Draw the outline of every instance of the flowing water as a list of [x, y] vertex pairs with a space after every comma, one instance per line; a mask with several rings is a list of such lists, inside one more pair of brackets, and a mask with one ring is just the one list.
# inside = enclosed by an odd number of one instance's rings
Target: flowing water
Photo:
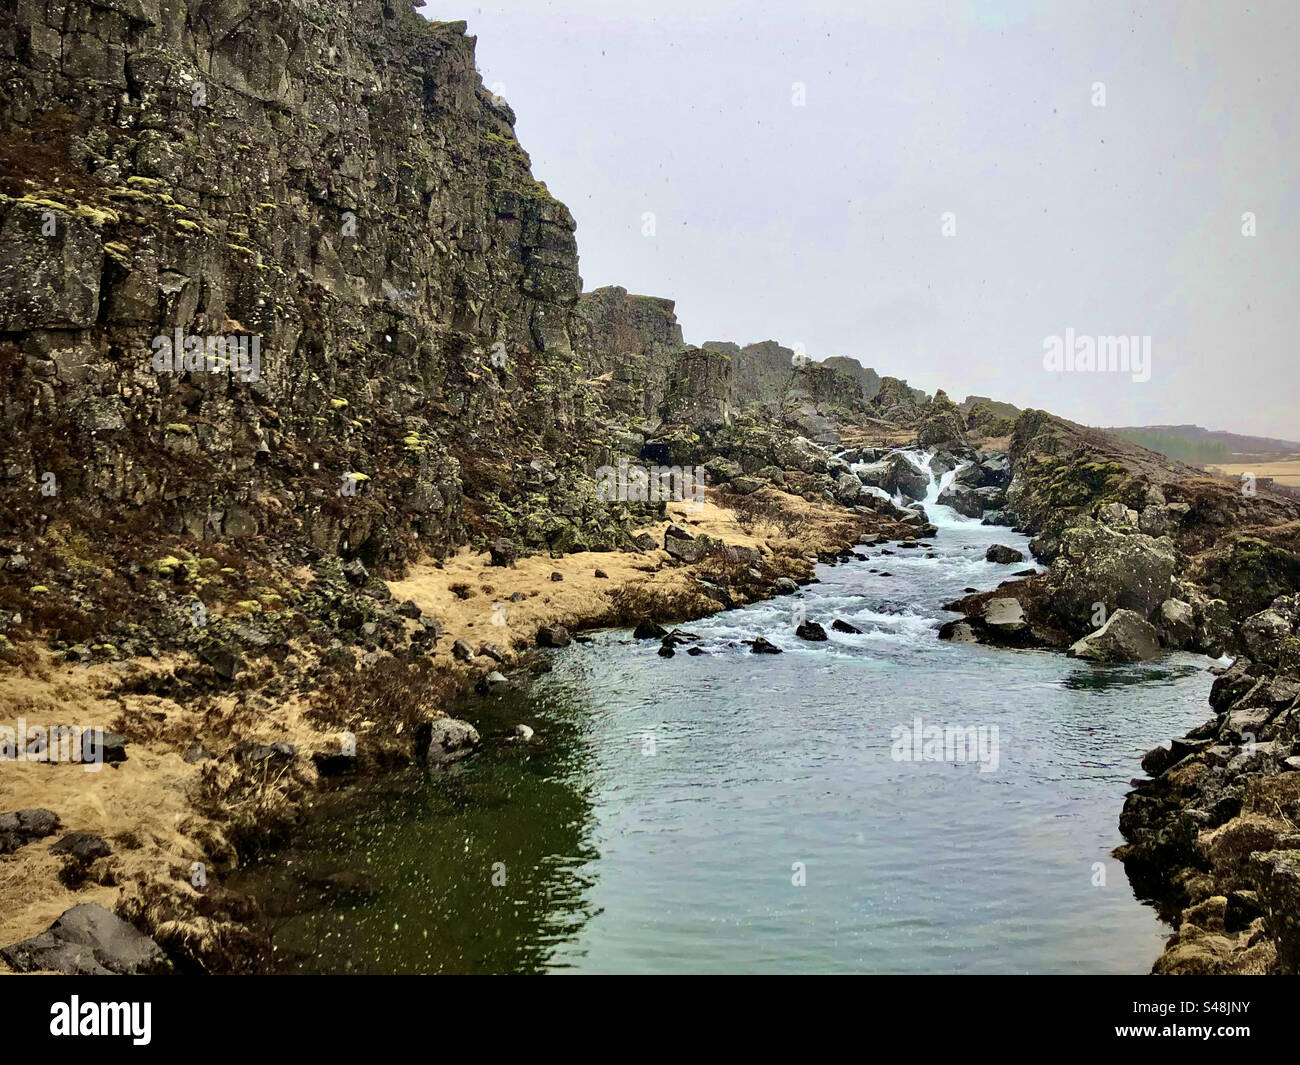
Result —
[[[1098, 667], [1049, 652], [1000, 650], [938, 641], [943, 606], [969, 587], [990, 588], [1019, 568], [984, 561], [991, 542], [1026, 548], [1025, 537], [940, 508], [933, 476], [926, 510], [939, 531], [930, 548], [863, 547], [868, 560], [817, 568], [820, 581], [788, 596], [692, 623], [704, 654], [660, 658], [657, 641], [636, 642], [622, 629], [555, 653], [554, 668], [527, 692], [475, 703], [466, 710], [485, 737], [484, 749], [453, 773], [430, 779], [413, 771], [324, 808], [290, 851], [244, 875], [238, 885], [259, 895], [276, 915], [279, 964], [288, 971], [443, 972], [1146, 972], [1167, 932], [1134, 895], [1112, 856], [1123, 797], [1144, 751], [1207, 717], [1208, 660], [1184, 654], [1141, 665]], [[918, 725], [969, 729], [966, 748], [911, 742]], [[337, 869], [371, 873], [371, 890], [341, 894], [321, 878]], [[792, 634], [801, 615], [826, 626], [829, 641], [809, 644]], [[504, 739], [519, 721], [536, 728], [538, 742], [525, 748]], [[762, 635], [785, 651], [756, 656], [743, 641]], [[861, 635], [830, 631], [836, 617], [862, 630]]]

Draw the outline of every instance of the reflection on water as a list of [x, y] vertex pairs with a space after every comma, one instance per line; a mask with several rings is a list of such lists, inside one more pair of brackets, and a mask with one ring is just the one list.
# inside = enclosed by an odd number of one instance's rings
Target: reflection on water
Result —
[[527, 708], [498, 702], [478, 716], [487, 749], [470, 763], [431, 779], [417, 770], [387, 779], [379, 790], [326, 802], [291, 848], [241, 876], [236, 885], [257, 895], [272, 919], [279, 969], [305, 972], [480, 973], [541, 971], [547, 968], [555, 944], [572, 938], [589, 913], [590, 878], [582, 869], [599, 856], [587, 838], [591, 804], [569, 781], [581, 778], [582, 743], [562, 722], [548, 727], [548, 744], [530, 749], [506, 743], [496, 721], [533, 719]]
[[[1023, 547], [1025, 539], [931, 506], [937, 558], [909, 550], [873, 560], [819, 570], [821, 582], [791, 596], [691, 623], [705, 654], [659, 658], [656, 646], [613, 631], [555, 654], [554, 667], [530, 693], [476, 703], [464, 712], [489, 739], [458, 773], [429, 780], [413, 775], [345, 803], [308, 830], [285, 861], [250, 872], [241, 885], [283, 909], [277, 940], [286, 970], [396, 972], [1145, 972], [1161, 949], [1162, 926], [1134, 897], [1112, 851], [1123, 797], [1144, 751], [1204, 719], [1208, 661], [1183, 655], [1148, 664], [1105, 668], [1040, 651], [1007, 651], [937, 641], [940, 607], [969, 586], [991, 588], [1008, 573], [982, 557], [993, 541]], [[998, 731], [997, 770], [946, 761], [896, 761], [891, 754], [892, 729], [927, 724]], [[792, 635], [799, 611], [827, 626], [840, 617], [864, 631], [809, 645]], [[369, 870], [374, 892], [320, 889], [322, 878], [337, 870]], [[504, 741], [519, 721], [535, 727], [541, 745], [523, 748]], [[741, 641], [761, 634], [785, 650], [780, 656], [754, 656]]]
[[1084, 691], [1105, 691], [1132, 685], [1142, 686], [1170, 682], [1205, 672], [1206, 663], [1184, 663], [1180, 665], [1162, 667], [1154, 664], [1101, 666], [1076, 671], [1065, 677], [1062, 683], [1068, 688]]

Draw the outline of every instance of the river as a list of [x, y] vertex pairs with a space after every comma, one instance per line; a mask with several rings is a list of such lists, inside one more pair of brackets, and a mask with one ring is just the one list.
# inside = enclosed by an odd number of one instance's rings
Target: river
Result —
[[[412, 770], [325, 804], [293, 846], [237, 878], [273, 913], [280, 969], [301, 972], [819, 972], [1140, 973], [1148, 971], [1169, 931], [1136, 899], [1116, 859], [1118, 811], [1144, 751], [1208, 717], [1209, 660], [1181, 653], [1140, 665], [1099, 667], [1050, 652], [1004, 650], [938, 641], [943, 606], [968, 588], [989, 589], [1024, 565], [999, 566], [983, 559], [992, 542], [1028, 549], [1025, 537], [940, 508], [933, 478], [926, 510], [939, 531], [927, 548], [861, 547], [866, 560], [818, 568], [819, 581], [787, 596], [689, 624], [705, 653], [662, 658], [656, 641], [635, 642], [625, 630], [603, 632], [554, 654], [553, 669], [522, 692], [478, 701], [462, 709], [486, 737], [483, 750], [453, 772], [430, 778]], [[918, 724], [959, 729], [969, 748], [929, 749], [909, 738]], [[335, 869], [370, 873], [371, 888], [343, 895], [320, 879]], [[792, 632], [801, 614], [826, 626], [828, 642], [806, 643]], [[505, 739], [519, 721], [536, 729], [536, 743], [524, 747]], [[762, 635], [784, 651], [756, 656], [743, 641]], [[836, 617], [864, 631], [860, 635], [831, 631]]]

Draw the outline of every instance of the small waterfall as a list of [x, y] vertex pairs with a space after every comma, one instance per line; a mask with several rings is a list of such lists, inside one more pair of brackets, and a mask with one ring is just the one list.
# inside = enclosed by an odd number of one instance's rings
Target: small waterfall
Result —
[[[929, 485], [925, 496], [921, 501], [932, 524], [940, 526], [947, 526], [978, 523], [979, 519], [965, 517], [946, 505], [941, 505], [938, 501], [943, 492], [952, 485], [960, 473], [972, 464], [968, 461], [960, 461], [957, 466], [937, 477], [933, 469], [933, 463], [936, 456], [934, 451], [924, 452], [908, 450], [903, 453], [918, 469], [926, 474], [929, 480]], [[908, 501], [904, 500], [902, 505], [907, 505]]]

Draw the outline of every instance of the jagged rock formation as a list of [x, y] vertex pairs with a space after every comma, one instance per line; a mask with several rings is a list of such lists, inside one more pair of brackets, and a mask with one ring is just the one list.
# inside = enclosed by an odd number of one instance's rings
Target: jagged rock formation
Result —
[[996, 401], [987, 397], [970, 395], [959, 406], [966, 420], [966, 426], [969, 431], [990, 437], [1001, 437], [1009, 435], [1013, 432], [1020, 410], [1012, 404]]
[[663, 422], [710, 431], [730, 424], [733, 369], [733, 360], [728, 354], [712, 350], [689, 348], [682, 352], [673, 365], [666, 395], [661, 408]]
[[734, 401], [738, 409], [755, 405], [778, 413], [795, 371], [795, 351], [771, 340], [740, 347], [727, 342], [706, 342], [702, 347], [706, 350], [716, 350], [731, 355], [733, 362], [732, 384], [734, 391]]
[[1214, 684], [1210, 703], [1218, 715], [1179, 740], [1149, 752], [1141, 766], [1153, 779], [1136, 782], [1126, 801], [1119, 827], [1129, 842], [1117, 852], [1140, 896], [1153, 899], [1178, 929], [1154, 969], [1161, 973], [1300, 972], [1300, 925], [1294, 918], [1300, 895], [1300, 717], [1300, 615], [1293, 592], [1300, 586], [1300, 505], [1287, 493], [1261, 487], [1255, 494], [1132, 444], [1032, 409], [1018, 417], [1010, 450], [1013, 472], [1006, 507], [1021, 527], [1036, 534], [1033, 551], [1051, 570], [951, 604], [964, 618], [944, 625], [942, 637], [1018, 646], [1072, 646], [1072, 654], [1103, 662], [1151, 657], [1157, 646], [1239, 656]]
[[609, 386], [602, 394], [612, 410], [653, 427], [659, 422], [659, 408], [667, 394], [673, 365], [685, 347], [672, 300], [646, 296], [629, 295], [624, 288], [613, 286], [582, 294], [575, 308], [571, 329], [573, 346], [587, 376], [597, 379], [608, 378]]
[[882, 378], [880, 388], [872, 400], [870, 405], [875, 416], [902, 426], [914, 427], [921, 416], [928, 398], [924, 392], [910, 387], [905, 381], [889, 376]]
[[[11, 528], [31, 530], [68, 516], [113, 525], [146, 514], [160, 529], [194, 538], [273, 536], [382, 563], [461, 543], [474, 521], [463, 505], [468, 490], [483, 510], [479, 524], [505, 519], [496, 484], [515, 464], [542, 454], [563, 461], [577, 438], [601, 435], [585, 413], [566, 325], [580, 290], [573, 218], [532, 176], [508, 106], [483, 90], [463, 23], [428, 23], [403, 3], [297, 3], [221, 8], [194, 0], [167, 6], [146, 0], [126, 7], [18, 3], [6, 16], [0, 120], [5, 158], [0, 223], [0, 273], [12, 280], [0, 302], [0, 367], [6, 391], [4, 461]], [[256, 338], [261, 363], [248, 373], [157, 368], [156, 340], [179, 336]], [[33, 488], [50, 472], [58, 492], [32, 506]]]
[[928, 449], [959, 450], [967, 446], [965, 419], [956, 404], [951, 401], [943, 390], [938, 390], [919, 415], [920, 422], [917, 431], [918, 446]]
[[[1006, 511], [1019, 527], [1037, 535], [1032, 546], [1040, 561], [1051, 563], [1050, 574], [1003, 586], [1001, 593], [1017, 597], [1047, 646], [1066, 646], [1101, 626], [1118, 609], [1132, 610], [1159, 629], [1166, 646], [1217, 654], [1241, 648], [1240, 621], [1300, 582], [1300, 505], [1284, 494], [1262, 490], [1256, 496], [1243, 496], [1230, 482], [1208, 479], [1200, 470], [1169, 461], [1161, 455], [1033, 409], [1018, 418], [1010, 453], [1014, 473], [1006, 493]], [[985, 599], [977, 595], [956, 605], [964, 612], [977, 612]]]
[[1251, 657], [1241, 657], [1216, 679], [1209, 697], [1215, 716], [1168, 747], [1155, 747], [1141, 763], [1152, 779], [1138, 783], [1126, 800], [1119, 827], [1129, 842], [1117, 852], [1139, 892], [1155, 898], [1178, 929], [1154, 969], [1162, 973], [1300, 973], [1300, 832], [1295, 828], [1300, 817], [1300, 653], [1300, 613], [1295, 596], [1281, 597], [1241, 625]]
[[[11, 659], [10, 634], [58, 639], [69, 661], [87, 660], [90, 643], [130, 657], [180, 643], [211, 671], [201, 682], [228, 687], [249, 676], [247, 657], [286, 658], [292, 641], [310, 633], [325, 665], [356, 662], [340, 633], [370, 656], [399, 647], [417, 658], [439, 638], [436, 619], [390, 607], [383, 580], [416, 556], [493, 543], [507, 566], [520, 552], [646, 547], [630, 535], [647, 506], [598, 499], [593, 475], [623, 458], [701, 466], [735, 499], [771, 486], [894, 524], [915, 539], [927, 520], [866, 490], [875, 485], [918, 499], [930, 482], [903, 455], [852, 442], [865, 470], [831, 453], [848, 427], [951, 452], [1011, 431], [1014, 408], [971, 396], [961, 408], [841, 357], [809, 364], [778, 343], [684, 345], [671, 301], [607, 288], [582, 296], [573, 217], [532, 175], [509, 106], [483, 89], [464, 23], [428, 23], [404, 0], [170, 0], [14, 0], [0, 16], [0, 657]], [[1169, 868], [1210, 874], [1222, 906], [1181, 871], [1174, 887], [1204, 909], [1184, 925], [1227, 930], [1255, 905], [1282, 967], [1295, 967], [1296, 844], [1277, 825], [1233, 824], [1237, 814], [1296, 819], [1293, 778], [1297, 616], [1286, 596], [1300, 583], [1300, 504], [1268, 489], [1253, 497], [1146, 450], [1031, 409], [1016, 417], [1009, 463], [985, 453], [950, 486], [953, 503], [974, 516], [1004, 503], [1051, 571], [965, 601], [946, 635], [1023, 646], [1126, 643], [1108, 656], [1149, 653], [1151, 626], [1166, 647], [1250, 652], [1216, 689], [1225, 715], [1154, 771], [1160, 780], [1125, 812], [1135, 862], [1169, 892]], [[748, 572], [753, 561], [694, 537], [673, 544], [672, 557], [717, 553]], [[209, 604], [230, 609], [197, 631], [189, 617]], [[1252, 729], [1277, 747], [1239, 752]], [[311, 590], [300, 594], [298, 566], [312, 566]]]
[[853, 379], [858, 385], [864, 401], [869, 402], [880, 390], [882, 378], [875, 370], [864, 366], [855, 358], [840, 356], [833, 356], [821, 360], [821, 364]]

